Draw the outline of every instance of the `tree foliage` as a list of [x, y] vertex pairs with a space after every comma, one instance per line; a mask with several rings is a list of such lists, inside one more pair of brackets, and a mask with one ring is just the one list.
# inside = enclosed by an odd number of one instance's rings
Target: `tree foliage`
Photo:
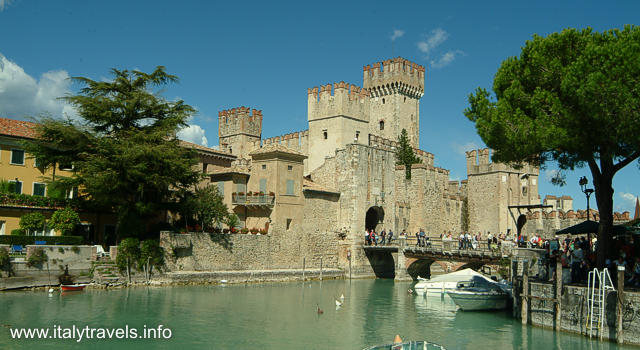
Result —
[[125, 238], [119, 243], [118, 247], [116, 259], [116, 264], [121, 272], [126, 272], [128, 282], [131, 283], [131, 267], [139, 261], [141, 254], [140, 245], [140, 241], [136, 238]]
[[63, 236], [65, 236], [73, 234], [75, 228], [80, 222], [80, 218], [77, 212], [75, 212], [72, 208], [66, 207], [67, 208], [60, 209], [53, 213], [49, 221], [49, 226], [55, 230], [60, 231]]
[[196, 188], [194, 198], [194, 212], [197, 222], [201, 225], [203, 232], [208, 228], [215, 226], [223, 222], [228, 214], [228, 209], [224, 202], [223, 196], [218, 192], [218, 188], [215, 186], [205, 186], [203, 187]]
[[140, 258], [138, 262], [139, 267], [145, 272], [145, 274], [148, 281], [150, 279], [153, 267], [160, 269], [164, 264], [164, 252], [160, 246], [158, 240], [153, 239], [150, 239], [142, 241], [140, 249]]
[[21, 216], [19, 223], [20, 228], [28, 233], [32, 233], [36, 231], [43, 230], [45, 226], [46, 220], [43, 214], [36, 212], [31, 212]]
[[603, 265], [613, 226], [613, 195], [612, 180], [616, 172], [640, 157], [640, 52], [640, 27], [627, 26], [622, 30], [611, 30], [599, 33], [589, 28], [583, 30], [569, 29], [543, 37], [535, 35], [522, 49], [520, 56], [511, 57], [504, 61], [495, 76], [493, 87], [495, 101], [485, 89], [479, 88], [469, 96], [469, 105], [464, 114], [475, 123], [478, 133], [486, 144], [494, 149], [493, 160], [520, 165], [524, 163], [544, 165], [547, 161], [555, 161], [563, 171], [588, 166], [592, 175], [601, 220], [598, 236], [598, 266]]
[[[28, 142], [25, 146], [30, 154], [38, 159], [41, 166], [48, 167], [64, 164], [73, 164], [72, 176], [68, 178], [54, 177], [48, 181], [68, 189], [79, 188], [83, 196], [104, 209], [116, 211], [118, 218], [118, 234], [122, 236], [122, 225], [127, 216], [144, 217], [163, 207], [175, 189], [187, 188], [198, 182], [199, 174], [192, 167], [197, 163], [194, 151], [180, 146], [176, 134], [196, 110], [182, 101], [167, 101], [157, 92], [151, 90], [177, 81], [177, 77], [166, 73], [164, 67], [159, 66], [151, 73], [112, 69], [113, 81], [96, 81], [83, 77], [76, 77], [72, 79], [83, 86], [79, 94], [62, 98], [76, 107], [80, 120], [59, 120], [48, 117], [41, 118], [37, 130], [40, 140]], [[144, 227], [127, 228], [139, 232], [144, 232]]]
[[405, 175], [406, 179], [411, 179], [411, 164], [421, 163], [421, 159], [416, 156], [410, 144], [408, 136], [406, 129], [402, 129], [398, 142], [399, 144], [398, 148], [396, 151], [396, 165], [405, 165]]

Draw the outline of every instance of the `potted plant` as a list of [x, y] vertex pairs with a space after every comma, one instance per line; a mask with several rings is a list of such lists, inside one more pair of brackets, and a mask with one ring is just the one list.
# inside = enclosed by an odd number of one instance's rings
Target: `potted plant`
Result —
[[241, 232], [242, 234], [246, 234], [250, 231], [246, 228], [247, 227], [243, 228], [242, 227]]
[[267, 235], [268, 234], [268, 230], [266, 229], [261, 229], [260, 228], [259, 233], [263, 235]]
[[227, 228], [225, 228], [221, 231], [226, 234], [230, 232], [231, 231]]
[[258, 229], [257, 228], [254, 228], [250, 229], [250, 232], [255, 235], [256, 234], [258, 233]]
[[269, 192], [269, 196], [273, 197], [274, 195], [275, 197], [275, 193], [273, 192]]

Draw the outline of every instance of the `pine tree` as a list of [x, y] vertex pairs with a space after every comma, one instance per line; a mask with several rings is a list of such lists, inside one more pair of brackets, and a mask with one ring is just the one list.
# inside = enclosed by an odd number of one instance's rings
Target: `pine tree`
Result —
[[421, 163], [421, 159], [417, 157], [414, 153], [413, 148], [411, 147], [406, 129], [402, 129], [398, 142], [399, 143], [398, 148], [396, 151], [396, 165], [405, 165], [405, 173], [406, 179], [411, 179], [411, 165], [414, 164]]

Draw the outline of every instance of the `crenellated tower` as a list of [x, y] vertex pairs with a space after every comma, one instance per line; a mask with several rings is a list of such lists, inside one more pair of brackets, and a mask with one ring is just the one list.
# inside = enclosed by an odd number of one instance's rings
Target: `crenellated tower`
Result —
[[424, 93], [425, 69], [424, 67], [400, 57], [369, 65], [363, 66], [363, 89], [369, 93], [370, 99], [370, 118], [371, 133], [392, 140], [397, 140], [403, 128], [407, 130], [411, 144], [414, 148], [419, 148], [419, 102]]
[[228, 152], [238, 156], [240, 158], [248, 158], [248, 154], [255, 149], [260, 147], [262, 124], [262, 111], [248, 108], [243, 106], [219, 112], [219, 136], [220, 150]]
[[343, 148], [349, 143], [358, 142], [367, 143], [369, 131], [369, 92], [355, 85], [342, 82], [341, 82], [308, 89], [309, 152], [308, 165], [308, 170], [312, 171], [324, 163], [325, 157], [334, 155], [336, 150]]

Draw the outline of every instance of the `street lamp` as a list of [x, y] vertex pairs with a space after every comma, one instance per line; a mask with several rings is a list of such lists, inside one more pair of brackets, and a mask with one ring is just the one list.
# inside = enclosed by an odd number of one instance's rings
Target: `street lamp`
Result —
[[[589, 221], [590, 217], [590, 208], [589, 204], [591, 195], [594, 191], [594, 189], [588, 188], [587, 189], [588, 179], [584, 176], [580, 178], [579, 183], [581, 187], [582, 192], [585, 193], [587, 201], [587, 221]], [[591, 232], [587, 232], [587, 237], [589, 244], [590, 247], [591, 245]]]
[[588, 183], [588, 179], [584, 176], [580, 178], [579, 183], [581, 187], [582, 192], [585, 193], [587, 201], [587, 221], [591, 220], [590, 219], [590, 204], [589, 206], [590, 201], [590, 197], [591, 195], [594, 191], [594, 189], [588, 188], [586, 188], [586, 187]]

